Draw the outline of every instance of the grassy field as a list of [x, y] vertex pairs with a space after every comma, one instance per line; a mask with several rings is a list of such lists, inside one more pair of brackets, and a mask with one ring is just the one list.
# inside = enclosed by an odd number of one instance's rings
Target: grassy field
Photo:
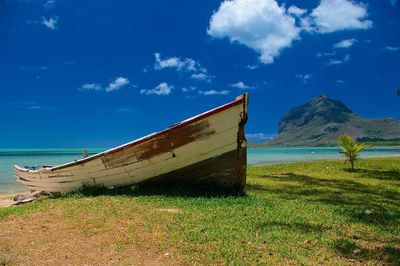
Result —
[[38, 264], [75, 264], [156, 265], [196, 264], [207, 265], [213, 264], [232, 265], [292, 264], [367, 265], [399, 265], [400, 259], [400, 158], [362, 159], [356, 166], [358, 170], [352, 174], [341, 161], [326, 161], [249, 167], [245, 195], [227, 195], [217, 191], [196, 190], [189, 187], [136, 187], [123, 189], [88, 191], [40, 200], [33, 203], [0, 210], [0, 265]]

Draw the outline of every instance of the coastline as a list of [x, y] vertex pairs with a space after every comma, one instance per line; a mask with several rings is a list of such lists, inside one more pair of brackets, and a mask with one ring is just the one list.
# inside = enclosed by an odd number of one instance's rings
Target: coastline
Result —
[[[321, 162], [334, 161], [332, 162], [339, 161], [343, 161], [340, 159], [319, 159], [311, 160], [303, 159], [305, 160], [280, 161], [274, 162], [256, 163], [252, 164], [248, 164], [248, 167], [258, 167], [267, 166], [280, 165], [287, 164], [304, 163]], [[400, 158], [400, 155], [383, 155], [381, 156], [377, 155], [379, 156], [367, 157], [362, 157], [359, 159], [385, 159], [385, 158], [389, 159], [393, 159]], [[343, 160], [344, 162], [344, 157]]]
[[10, 199], [16, 196], [16, 195], [29, 193], [30, 191], [27, 189], [23, 190], [18, 191], [20, 190], [18, 190], [6, 192], [0, 192], [0, 200]]
[[9, 199], [13, 198], [16, 194], [0, 194], [0, 201], [3, 200]]
[[[273, 161], [269, 162], [255, 163], [247, 164], [248, 167], [254, 167], [273, 166], [277, 166], [290, 164], [303, 163], [314, 163], [331, 161], [333, 162], [342, 161], [342, 159], [323, 158], [321, 159], [317, 159], [309, 160], [311, 159], [295, 160], [291, 160]], [[0, 191], [0, 200], [5, 200], [10, 199], [19, 194], [22, 194], [29, 193], [29, 190], [25, 188], [19, 186], [21, 186], [21, 185], [17, 183], [14, 184], [20, 188], [21, 189], [17, 189], [9, 191]], [[360, 159], [368, 160], [371, 159], [394, 159], [399, 158], [400, 160], [400, 154], [392, 154], [394, 155], [386, 154], [388, 155], [363, 156], [362, 155]]]

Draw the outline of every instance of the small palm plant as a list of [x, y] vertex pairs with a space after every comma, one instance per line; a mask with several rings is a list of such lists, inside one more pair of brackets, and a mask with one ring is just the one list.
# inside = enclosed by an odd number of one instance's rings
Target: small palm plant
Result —
[[371, 145], [367, 144], [359, 143], [356, 141], [350, 136], [346, 134], [341, 134], [338, 139], [338, 143], [342, 149], [341, 153], [346, 157], [346, 158], [345, 162], [349, 162], [351, 166], [351, 171], [354, 171], [354, 164], [362, 150], [366, 148], [371, 147]]

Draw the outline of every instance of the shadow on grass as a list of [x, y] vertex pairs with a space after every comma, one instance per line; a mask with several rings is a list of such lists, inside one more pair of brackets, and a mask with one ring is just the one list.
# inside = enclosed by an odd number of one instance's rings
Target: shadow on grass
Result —
[[[355, 169], [354, 173], [358, 174], [357, 178], [372, 178], [380, 180], [396, 180], [400, 181], [400, 171], [392, 170], [379, 170], [359, 169]], [[348, 172], [352, 172], [348, 169], [344, 169], [344, 171]]]
[[[313, 195], [324, 194], [328, 192], [332, 193], [337, 196], [340, 196], [344, 193], [348, 193], [363, 194], [371, 196], [371, 195], [392, 200], [400, 200], [400, 194], [396, 191], [389, 190], [381, 188], [377, 188], [376, 186], [370, 186], [346, 179], [322, 179], [316, 178], [306, 175], [299, 175], [291, 173], [286, 173], [282, 175], [259, 175], [256, 177], [267, 178], [274, 181], [287, 182], [293, 182], [293, 185], [301, 184], [303, 186], [301, 187], [294, 186], [290, 188], [290, 192], [287, 196], [290, 198], [300, 195]], [[335, 197], [334, 203], [341, 199]], [[257, 189], [261, 189], [264, 187], [259, 185]], [[251, 188], [252, 184], [247, 186]], [[327, 192], [323, 189], [329, 190]], [[292, 190], [296, 187], [295, 191]], [[269, 188], [265, 189], [269, 191]]]
[[[265, 178], [273, 181], [270, 186], [261, 184], [247, 184], [247, 192], [252, 191], [290, 201], [293, 200], [335, 206], [335, 210], [341, 215], [351, 222], [377, 226], [384, 230], [390, 232], [395, 228], [399, 226], [400, 216], [400, 211], [399, 207], [400, 199], [400, 194], [395, 189], [391, 190], [383, 186], [375, 185], [370, 185], [357, 181], [358, 176], [354, 176], [353, 180], [344, 178], [342, 179], [321, 179], [306, 175], [299, 175], [292, 173], [285, 172], [282, 174], [272, 174], [258, 175], [259, 178]], [[350, 238], [345, 238], [333, 241], [332, 249], [347, 259], [357, 261], [362, 263], [367, 262], [379, 261], [386, 265], [399, 265], [400, 257], [400, 238], [396, 237], [391, 241], [386, 241], [382, 242], [382, 239], [369, 239], [369, 234], [363, 235], [362, 234], [356, 237], [369, 245], [361, 247]], [[329, 228], [317, 225], [316, 226], [305, 223], [298, 223], [279, 224], [264, 224], [265, 227], [272, 226], [278, 226], [285, 230], [293, 229], [304, 232], [319, 232]], [[355, 173], [369, 178], [373, 177], [385, 180], [396, 180], [397, 175], [397, 171], [382, 171], [360, 170]]]
[[188, 198], [193, 197], [213, 198], [232, 197], [245, 197], [246, 195], [243, 189], [224, 189], [219, 187], [178, 184], [175, 185], [171, 184], [165, 185], [138, 185], [112, 188], [102, 187], [91, 187], [85, 186], [73, 192], [54, 194], [53, 197], [89, 196], [92, 197], [108, 195], [106, 196], [128, 196], [132, 197], [147, 196], [155, 196], [178, 197]]
[[352, 260], [364, 261], [375, 260], [379, 261], [384, 262], [385, 265], [399, 265], [400, 259], [400, 248], [389, 245], [385, 245], [380, 247], [368, 248], [363, 248], [359, 246], [356, 242], [348, 239], [340, 239], [333, 242], [333, 248], [342, 256]]
[[281, 186], [265, 186], [257, 184], [247, 184], [247, 191], [260, 191], [288, 200], [302, 200], [312, 202], [317, 202], [330, 205], [341, 206], [340, 212], [355, 222], [362, 222], [371, 224], [386, 225], [388, 226], [397, 224], [400, 217], [400, 211], [393, 211], [398, 209], [398, 205], [400, 201], [400, 195], [397, 191], [385, 189], [381, 187], [367, 185], [345, 179], [320, 179], [305, 175], [298, 175], [291, 173], [287, 173], [280, 175], [258, 175], [258, 177], [265, 178], [276, 181], [278, 185], [280, 181], [286, 183]]

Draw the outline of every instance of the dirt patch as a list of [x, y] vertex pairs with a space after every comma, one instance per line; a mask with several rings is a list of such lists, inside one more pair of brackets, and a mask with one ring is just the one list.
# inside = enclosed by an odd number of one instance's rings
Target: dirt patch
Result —
[[269, 174], [274, 175], [287, 175], [291, 173], [289, 172], [283, 171], [280, 171], [276, 172], [272, 172]]
[[0, 197], [0, 207], [4, 208], [8, 207], [12, 205], [13, 200], [12, 198], [6, 199], [1, 199]]
[[96, 221], [96, 217], [75, 217], [80, 221], [74, 222], [70, 218], [66, 218], [61, 210], [54, 209], [49, 211], [23, 216], [15, 216], [4, 219], [0, 224], [0, 258], [16, 265], [123, 265], [173, 265], [182, 264], [179, 257], [174, 254], [174, 250], [166, 250], [159, 246], [160, 237], [156, 233], [147, 232], [135, 227], [138, 221], [115, 220], [111, 223], [107, 222]]
[[174, 213], [183, 213], [182, 210], [174, 208], [159, 208], [161, 209], [156, 209], [161, 212]]

